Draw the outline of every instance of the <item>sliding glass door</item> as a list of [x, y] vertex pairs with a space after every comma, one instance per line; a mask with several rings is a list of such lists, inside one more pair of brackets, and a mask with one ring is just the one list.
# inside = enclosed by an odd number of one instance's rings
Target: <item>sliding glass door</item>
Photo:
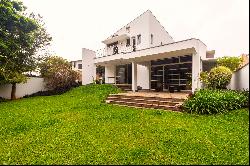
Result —
[[132, 65], [130, 64], [126, 64], [124, 65], [120, 65], [116, 66], [116, 84], [131, 84], [132, 82]]
[[191, 55], [187, 55], [185, 56], [173, 57], [155, 61], [151, 61], [151, 89], [160, 90], [175, 90], [179, 91], [184, 90], [191, 90], [191, 80], [192, 66], [192, 57]]

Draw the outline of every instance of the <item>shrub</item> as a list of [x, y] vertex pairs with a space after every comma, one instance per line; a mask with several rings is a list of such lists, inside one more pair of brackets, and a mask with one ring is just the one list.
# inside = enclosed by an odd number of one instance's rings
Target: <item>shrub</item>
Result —
[[190, 113], [205, 114], [213, 114], [226, 112], [232, 110], [238, 109], [246, 107], [249, 102], [249, 97], [248, 99], [249, 92], [245, 91], [246, 92], [240, 92], [232, 90], [218, 90], [202, 89], [198, 91], [193, 95], [186, 100], [185, 101], [182, 107], [185, 111]]
[[72, 86], [68, 87], [58, 88], [51, 90], [43, 91], [39, 91], [30, 95], [26, 95], [22, 97], [25, 98], [26, 98], [38, 96], [46, 96], [59, 95], [64, 93], [68, 91], [74, 87], [77, 87], [81, 85], [81, 83], [77, 83]]
[[220, 57], [222, 58], [218, 58], [217, 61], [216, 61], [219, 66], [224, 66], [229, 68], [232, 72], [238, 69], [242, 61], [243, 60], [239, 57]]
[[67, 89], [71, 87], [75, 86], [76, 82], [79, 78], [79, 73], [71, 69], [71, 66], [69, 62], [64, 59], [60, 57], [54, 56], [50, 56], [52, 57], [47, 57], [40, 65], [40, 72], [42, 77], [44, 77], [46, 83], [46, 87], [50, 90]]
[[203, 72], [200, 74], [200, 78], [205, 85], [209, 88], [216, 89], [226, 89], [226, 87], [230, 82], [232, 77], [232, 73], [230, 69], [224, 66], [220, 66], [212, 68], [210, 72], [209, 73]]

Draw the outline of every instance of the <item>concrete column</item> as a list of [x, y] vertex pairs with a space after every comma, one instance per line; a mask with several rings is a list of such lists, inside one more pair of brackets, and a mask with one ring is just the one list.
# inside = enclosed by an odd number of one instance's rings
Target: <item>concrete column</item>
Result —
[[196, 52], [197, 53], [193, 53], [192, 58], [192, 92], [196, 91], [194, 90], [199, 90], [201, 87], [200, 77], [201, 67], [201, 60], [200, 55]]
[[133, 62], [132, 63], [132, 90], [134, 93], [137, 89], [137, 63]]

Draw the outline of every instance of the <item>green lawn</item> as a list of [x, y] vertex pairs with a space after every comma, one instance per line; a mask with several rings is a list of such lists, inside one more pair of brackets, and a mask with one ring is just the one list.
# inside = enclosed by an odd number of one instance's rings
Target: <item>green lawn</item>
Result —
[[0, 103], [0, 164], [249, 164], [249, 109], [231, 111], [225, 114], [204, 116], [156, 110], [144, 109], [137, 109], [108, 105], [103, 102], [108, 93], [115, 93], [117, 90], [107, 85], [97, 86], [93, 85], [76, 88], [62, 95], [42, 97], [36, 97]]

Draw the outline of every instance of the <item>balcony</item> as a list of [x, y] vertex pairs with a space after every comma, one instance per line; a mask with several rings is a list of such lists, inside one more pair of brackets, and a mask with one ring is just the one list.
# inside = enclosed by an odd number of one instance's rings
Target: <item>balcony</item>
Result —
[[118, 54], [132, 52], [134, 50], [132, 46], [127, 46], [123, 45], [121, 46], [115, 45], [117, 46], [112, 46], [104, 48], [97, 50], [96, 51], [96, 58], [107, 57], [105, 56], [110, 56]]

